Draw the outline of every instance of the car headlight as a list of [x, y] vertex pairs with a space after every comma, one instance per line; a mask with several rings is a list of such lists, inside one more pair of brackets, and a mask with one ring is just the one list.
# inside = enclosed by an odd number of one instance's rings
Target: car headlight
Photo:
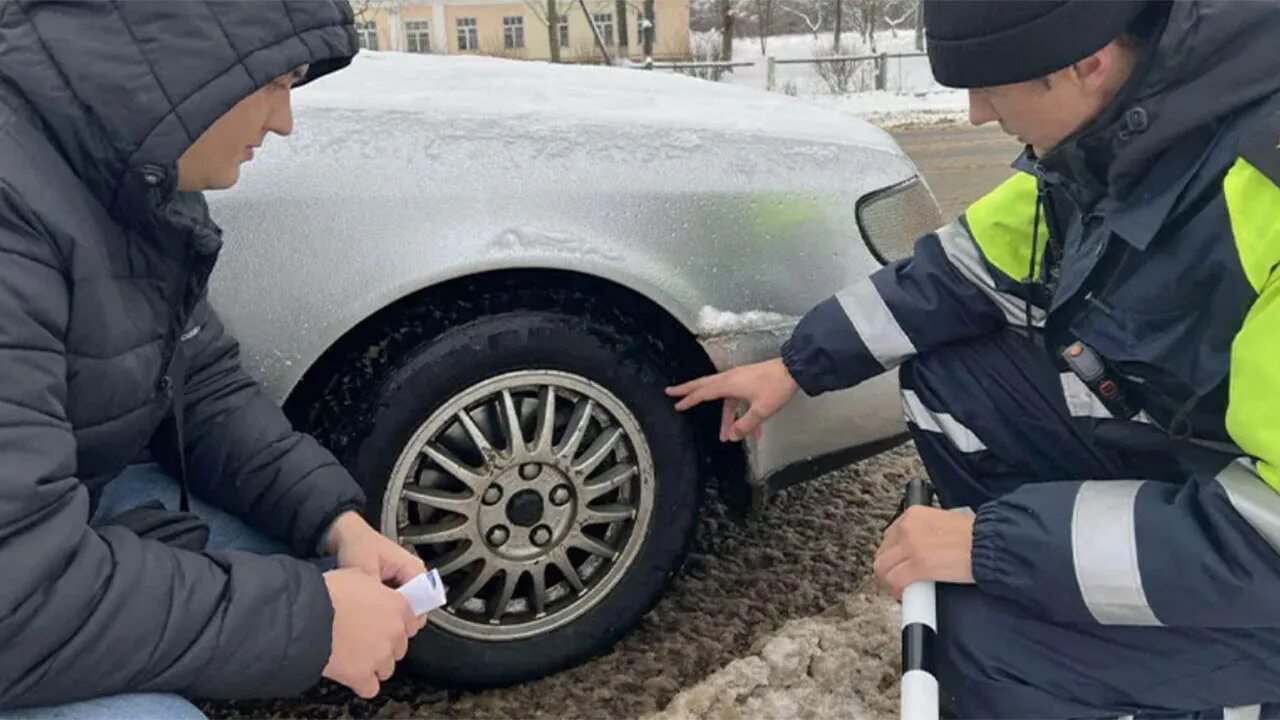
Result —
[[923, 236], [938, 229], [942, 224], [940, 209], [924, 181], [917, 175], [908, 180], [866, 195], [858, 203], [856, 211], [859, 228], [872, 254], [884, 264], [912, 256], [915, 242]]

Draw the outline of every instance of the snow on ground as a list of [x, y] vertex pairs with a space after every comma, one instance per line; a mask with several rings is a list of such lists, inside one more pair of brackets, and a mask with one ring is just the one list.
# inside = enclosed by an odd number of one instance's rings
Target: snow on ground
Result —
[[[730, 83], [764, 89], [767, 84], [767, 57], [772, 56], [778, 59], [810, 59], [816, 57], [821, 49], [831, 49], [832, 37], [830, 32], [824, 31], [815, 38], [811, 33], [766, 37], [767, 52], [762, 55], [759, 39], [754, 37], [736, 38], [734, 42], [734, 61], [755, 62], [755, 66], [737, 69], [725, 79]], [[891, 60], [888, 77], [888, 90], [910, 93], [947, 90], [935, 83], [926, 57]], [[828, 89], [813, 71], [813, 65], [777, 65], [777, 86], [780, 92], [789, 81], [795, 82], [802, 95], [829, 93]], [[888, 31], [877, 33], [876, 51], [889, 54], [916, 53], [913, 35], [909, 32], [899, 32], [895, 39]], [[841, 50], [843, 55], [862, 56], [874, 54], [855, 33], [842, 35]], [[869, 90], [873, 88], [873, 77], [870, 71], [871, 63], [859, 63], [867, 68], [865, 81]]]
[[888, 595], [870, 588], [844, 599], [822, 615], [790, 621], [773, 634], [759, 639], [749, 653], [677, 695], [663, 711], [647, 716], [644, 720], [713, 720], [843, 718], [850, 720], [876, 720], [893, 716], [898, 710], [899, 679], [895, 671], [900, 662], [900, 608]]
[[[778, 65], [776, 71], [776, 92], [794, 94], [806, 100], [865, 118], [883, 126], [963, 121], [967, 108], [967, 97], [964, 91], [946, 88], [935, 82], [927, 57], [890, 59], [886, 91], [874, 91], [873, 62], [862, 63], [854, 82], [856, 92], [837, 96], [819, 76], [811, 64]], [[832, 36], [826, 30], [816, 38], [811, 34], [782, 35], [766, 38], [766, 52], [762, 54], [759, 38], [737, 38], [734, 43], [734, 60], [754, 62], [755, 66], [739, 68], [724, 76], [720, 83], [763, 90], [767, 88], [767, 56], [779, 59], [812, 59], [822, 50], [831, 47]], [[887, 54], [915, 53], [913, 32], [877, 33], [876, 50]], [[842, 37], [842, 53], [846, 55], [873, 55], [856, 33]]]
[[964, 94], [950, 91], [907, 95], [881, 91], [871, 91], [847, 96], [829, 96], [810, 98], [813, 102], [861, 117], [882, 127], [893, 128], [911, 126], [965, 122], [967, 117], [967, 99]]

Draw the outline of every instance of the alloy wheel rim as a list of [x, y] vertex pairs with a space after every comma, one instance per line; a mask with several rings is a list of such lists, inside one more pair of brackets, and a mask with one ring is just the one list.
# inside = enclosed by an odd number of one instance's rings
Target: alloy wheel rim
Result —
[[655, 489], [653, 457], [636, 417], [610, 391], [586, 378], [560, 371], [522, 370], [491, 378], [462, 391], [440, 407], [416, 430], [394, 467], [383, 503], [382, 531], [438, 569], [449, 589], [449, 603], [432, 617], [432, 623], [453, 634], [483, 640], [518, 640], [547, 632], [578, 619], [607, 596], [636, 558], [652, 517]]

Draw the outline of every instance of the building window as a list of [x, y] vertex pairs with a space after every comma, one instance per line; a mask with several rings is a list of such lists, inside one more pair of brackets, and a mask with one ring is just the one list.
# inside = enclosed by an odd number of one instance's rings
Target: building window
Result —
[[569, 36], [570, 38], [569, 27], [569, 22], [567, 18], [562, 18], [559, 23], [558, 38], [560, 48], [566, 48], [570, 47]]
[[379, 50], [377, 24], [373, 21], [357, 22], [355, 25], [358, 36], [359, 45], [362, 49], [375, 50]]
[[431, 53], [430, 27], [429, 23], [425, 21], [405, 21], [405, 29], [408, 53]]
[[593, 20], [597, 27], [606, 44], [610, 45], [614, 44], [613, 21], [613, 17], [612, 13], [600, 13], [593, 15]]
[[478, 49], [478, 34], [476, 18], [457, 18], [457, 39], [459, 51], [473, 51]]
[[503, 17], [504, 35], [504, 46], [508, 49], [521, 49], [525, 48], [524, 35], [523, 17]]

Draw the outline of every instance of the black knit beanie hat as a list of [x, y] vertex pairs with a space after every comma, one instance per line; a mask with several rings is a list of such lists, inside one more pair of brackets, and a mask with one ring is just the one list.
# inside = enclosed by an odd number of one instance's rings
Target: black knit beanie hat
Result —
[[1148, 7], [1146, 0], [923, 0], [924, 19], [928, 53], [935, 79], [945, 87], [974, 88], [1017, 83], [1046, 76], [1089, 56], [1126, 31]]

